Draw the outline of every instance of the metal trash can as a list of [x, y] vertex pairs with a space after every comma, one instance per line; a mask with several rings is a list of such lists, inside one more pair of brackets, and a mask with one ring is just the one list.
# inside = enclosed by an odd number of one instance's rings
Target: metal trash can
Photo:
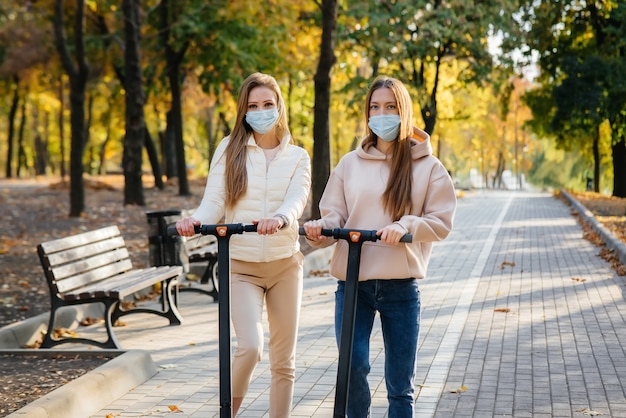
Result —
[[178, 265], [183, 266], [183, 269], [186, 273], [189, 269], [188, 257], [186, 253], [183, 238], [179, 236], [169, 236], [167, 233], [167, 226], [181, 219], [182, 210], [164, 210], [162, 211], [150, 211], [146, 212], [148, 227], [149, 253], [149, 260], [150, 266]]

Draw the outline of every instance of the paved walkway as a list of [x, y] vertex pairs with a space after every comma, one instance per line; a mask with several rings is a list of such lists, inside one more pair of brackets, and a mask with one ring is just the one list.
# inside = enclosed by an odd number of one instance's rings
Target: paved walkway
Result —
[[[581, 417], [599, 414], [609, 417], [626, 417], [626, 278], [617, 276], [597, 254], [600, 250], [582, 238], [581, 229], [565, 204], [548, 194], [521, 192], [473, 192], [460, 199], [454, 231], [446, 241], [435, 244], [428, 278], [420, 282], [422, 301], [422, 318], [418, 359], [416, 417]], [[91, 416], [95, 418], [118, 417], [219, 417], [217, 306], [206, 295], [182, 293], [180, 303], [185, 324], [170, 328], [156, 321], [146, 330], [144, 316], [124, 317], [129, 326], [115, 329], [125, 349], [147, 349], [160, 370], [156, 375]], [[337, 360], [333, 330], [334, 280], [326, 276], [306, 277], [298, 344], [297, 376], [292, 417], [332, 417]], [[266, 354], [258, 367], [239, 417], [268, 418], [270, 368]], [[371, 385], [373, 392], [373, 418], [387, 417], [383, 371], [384, 353], [378, 324], [373, 335]]]

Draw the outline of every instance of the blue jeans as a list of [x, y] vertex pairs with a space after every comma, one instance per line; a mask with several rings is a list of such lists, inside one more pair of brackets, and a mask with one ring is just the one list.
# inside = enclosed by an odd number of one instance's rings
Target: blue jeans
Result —
[[[413, 418], [414, 400], [414, 380], [420, 317], [420, 293], [416, 279], [403, 279], [401, 280], [372, 280], [359, 282], [349, 385], [347, 411], [348, 418], [363, 418], [370, 417], [371, 394], [367, 379], [370, 369], [369, 355], [370, 349], [370, 338], [376, 312], [380, 312], [380, 316], [385, 352], [385, 377], [389, 406], [389, 418]], [[339, 281], [335, 297], [335, 329], [337, 344], [339, 346], [344, 300], [345, 281]]]

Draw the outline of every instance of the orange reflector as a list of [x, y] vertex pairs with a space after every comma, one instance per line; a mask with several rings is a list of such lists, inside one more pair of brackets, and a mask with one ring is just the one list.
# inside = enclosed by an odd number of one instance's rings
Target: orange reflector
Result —
[[227, 231], [227, 227], [225, 226], [218, 226], [216, 229], [217, 232], [219, 236], [226, 236]]
[[353, 231], [355, 232], [350, 232], [350, 240], [353, 242], [358, 242], [360, 238], [361, 235], [360, 232]]

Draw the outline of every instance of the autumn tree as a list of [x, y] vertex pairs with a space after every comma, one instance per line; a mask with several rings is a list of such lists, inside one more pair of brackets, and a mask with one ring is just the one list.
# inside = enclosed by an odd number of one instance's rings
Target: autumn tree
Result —
[[[9, 111], [7, 117], [8, 121], [5, 175], [9, 178], [13, 177], [13, 164], [15, 157], [19, 157], [16, 173], [19, 177], [20, 170], [25, 163], [25, 154], [23, 141], [26, 118], [27, 100], [27, 87], [31, 80], [38, 77], [41, 66], [50, 61], [51, 53], [47, 40], [50, 35], [50, 26], [45, 24], [37, 13], [25, 6], [16, 4], [14, 13], [0, 9], [0, 71], [0, 80], [4, 80], [5, 93], [10, 99]], [[15, 139], [19, 128], [20, 132], [17, 154], [15, 151]], [[22, 123], [16, 126], [16, 118], [21, 108]], [[43, 148], [35, 150], [44, 153]]]
[[[568, 1], [558, 2], [528, 2], [525, 7], [523, 19], [529, 23], [525, 38], [530, 50], [539, 52], [538, 64], [541, 70], [538, 80], [542, 88], [530, 93], [528, 100], [536, 118], [549, 124], [548, 130], [556, 140], [558, 146], [568, 149], [578, 145], [579, 141], [587, 142], [592, 150], [594, 190], [599, 191], [600, 163], [601, 157], [598, 146], [600, 126], [607, 119], [611, 127], [614, 179], [613, 195], [626, 197], [626, 153], [624, 135], [626, 101], [623, 74], [626, 64], [624, 56], [625, 44], [626, 6], [621, 2]], [[552, 104], [552, 108], [546, 110], [546, 103]], [[545, 115], [552, 115], [550, 120], [545, 120]]]
[[334, 49], [337, 26], [337, 0], [323, 0], [318, 3], [322, 16], [322, 30], [318, 66], [314, 77], [315, 83], [314, 128], [314, 144], [312, 162], [313, 171], [312, 178], [312, 218], [319, 218], [319, 203], [327, 182], [330, 172], [330, 136], [329, 117], [331, 85], [331, 70], [336, 61]]
[[126, 117], [126, 131], [124, 143], [124, 149], [123, 168], [125, 177], [124, 204], [130, 204], [145, 205], [142, 178], [142, 152], [145, 139], [144, 96], [139, 41], [140, 33], [139, 0], [123, 0], [123, 9], [125, 36], [125, 57]]
[[352, 26], [346, 28], [341, 39], [343, 49], [361, 54], [370, 66], [370, 73], [364, 77], [374, 77], [383, 71], [403, 80], [417, 91], [416, 99], [420, 106], [425, 131], [432, 134], [435, 129], [437, 118], [437, 103], [440, 85], [441, 66], [452, 60], [463, 62], [465, 66], [458, 76], [458, 83], [480, 83], [489, 79], [494, 63], [488, 48], [488, 36], [501, 35], [503, 49], [508, 51], [514, 41], [518, 23], [511, 17], [518, 7], [515, 1], [498, 1], [468, 2], [461, 0], [431, 2], [422, 0], [414, 0], [398, 2], [362, 0], [351, 2], [347, 13], [351, 16]]
[[65, 34], [64, 19], [66, 13], [64, 0], [55, 0], [54, 29], [57, 49], [66, 72], [70, 81], [71, 129], [70, 172], [70, 217], [79, 217], [85, 210], [85, 200], [83, 174], [83, 159], [85, 147], [86, 124], [85, 117], [85, 93], [89, 69], [85, 52], [84, 29], [85, 0], [77, 0], [74, 18], [73, 33], [74, 42], [72, 49], [75, 54], [72, 58]]

